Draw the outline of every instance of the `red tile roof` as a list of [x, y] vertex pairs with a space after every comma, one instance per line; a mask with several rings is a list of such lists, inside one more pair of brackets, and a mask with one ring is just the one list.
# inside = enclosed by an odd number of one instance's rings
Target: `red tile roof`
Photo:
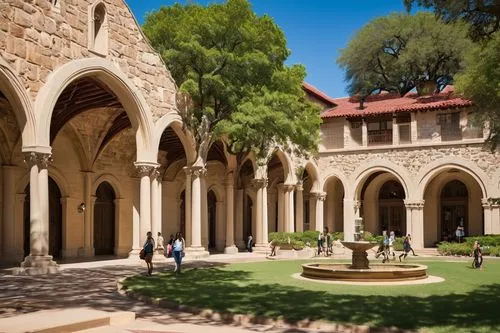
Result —
[[430, 96], [419, 96], [415, 93], [409, 93], [402, 97], [397, 94], [390, 93], [386, 93], [370, 96], [365, 99], [363, 110], [359, 110], [359, 99], [355, 97], [350, 97], [334, 99], [334, 103], [338, 106], [326, 110], [321, 114], [321, 118], [350, 117], [358, 117], [391, 113], [415, 111], [428, 111], [472, 106], [472, 102], [461, 97], [453, 94], [454, 91], [453, 86], [447, 86], [441, 93]]
[[315, 87], [303, 81], [302, 85], [303, 89], [308, 93], [325, 102], [328, 104], [336, 105], [336, 103], [334, 99], [330, 97], [326, 94]]

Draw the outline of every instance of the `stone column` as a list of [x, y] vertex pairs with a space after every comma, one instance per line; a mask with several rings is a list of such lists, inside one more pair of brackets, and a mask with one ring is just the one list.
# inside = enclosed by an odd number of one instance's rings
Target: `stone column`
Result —
[[322, 232], [324, 227], [323, 219], [324, 211], [324, 202], [326, 198], [326, 194], [322, 193], [316, 193], [314, 194], [316, 201], [316, 217], [315, 230], [318, 231]]
[[397, 122], [397, 118], [394, 116], [393, 115], [392, 126], [392, 145], [399, 145], [399, 127]]
[[299, 232], [303, 232], [304, 221], [303, 220], [303, 187], [302, 182], [298, 182], [296, 188], [296, 202], [297, 200], [296, 207], [296, 231]]
[[365, 119], [363, 117], [362, 122], [362, 146], [364, 147], [368, 146], [368, 134], [367, 123]]
[[244, 218], [243, 214], [244, 196], [244, 191], [241, 187], [236, 190], [235, 213], [235, 242], [237, 247], [245, 248], [245, 242], [243, 236], [243, 224]]
[[268, 226], [267, 217], [267, 181], [266, 177], [261, 179], [253, 179], [253, 185], [256, 189], [256, 199], [255, 224], [256, 228], [255, 249], [256, 252], [267, 252], [267, 224]]
[[288, 232], [295, 232], [295, 227], [294, 212], [295, 214], [294, 205], [294, 186], [292, 185], [286, 185], [285, 188], [285, 205], [287, 212], [286, 210], [285, 231]]
[[207, 195], [208, 195], [206, 180], [206, 171], [200, 177], [200, 187], [201, 193], [200, 197], [201, 201], [201, 243], [204, 248], [208, 249], [209, 238], [208, 221], [208, 199]]
[[354, 231], [355, 233], [354, 221], [357, 215], [359, 215], [358, 201], [354, 200], [344, 199], [344, 219], [343, 223], [344, 235], [344, 241], [354, 241]]
[[417, 129], [418, 131], [416, 116], [417, 112], [411, 112], [410, 117], [411, 115], [410, 132], [410, 138], [412, 143], [417, 141], [418, 137]]
[[185, 228], [186, 232], [185, 239], [187, 246], [192, 246], [192, 225], [191, 221], [192, 221], [191, 215], [192, 209], [191, 205], [192, 193], [191, 189], [192, 187], [192, 169], [187, 167], [183, 167], [186, 175], [185, 192]]
[[[151, 229], [153, 236], [156, 242], [158, 236], [158, 232], [162, 232], [161, 221], [161, 184], [160, 173], [156, 167], [151, 172], [151, 223]], [[158, 244], [155, 245], [158, 246]]]
[[208, 256], [210, 254], [202, 247], [201, 240], [201, 225], [202, 221], [201, 202], [201, 177], [206, 173], [206, 169], [200, 166], [196, 166], [191, 168], [191, 180], [192, 178], [191, 195], [191, 243], [190, 247], [186, 248], [186, 254], [191, 258], [200, 258]]
[[[6, 261], [18, 261], [19, 249], [15, 247], [16, 233], [16, 228], [22, 227], [22, 224], [16, 223], [15, 216], [15, 182], [16, 178], [15, 174], [16, 170], [16, 166], [4, 165], [2, 168], [3, 179], [2, 183], [3, 209], [2, 215], [3, 233], [3, 239], [1, 247], [3, 247]], [[21, 258], [22, 260], [22, 253]]]
[[423, 214], [424, 200], [405, 200], [404, 202], [406, 207], [407, 219], [407, 229], [406, 233], [411, 235], [412, 241], [412, 245], [414, 249], [419, 249], [424, 248], [424, 231]]
[[500, 205], [495, 203], [491, 201], [486, 198], [482, 198], [482, 203], [484, 218], [484, 235], [493, 234], [497, 234], [500, 232], [499, 221], [499, 211]]
[[226, 177], [226, 237], [224, 253], [233, 254], [239, 252], [234, 243], [234, 194], [234, 175], [231, 170]]
[[277, 213], [278, 219], [278, 232], [282, 232], [285, 231], [284, 214], [285, 209], [284, 208], [285, 204], [284, 185], [282, 184], [278, 184], [277, 186], [278, 202], [278, 209]]
[[84, 246], [82, 250], [81, 255], [86, 257], [90, 257], [94, 256], [93, 237], [92, 229], [93, 219], [93, 210], [90, 209], [92, 192], [93, 172], [84, 172], [84, 202], [86, 206], [84, 213]]
[[138, 174], [140, 178], [140, 226], [139, 243], [142, 245], [146, 238], [147, 232], [151, 230], [151, 182], [150, 178], [151, 174], [155, 167], [155, 165], [138, 163], [135, 164], [138, 170]]
[[48, 215], [49, 209], [48, 194], [48, 174], [47, 169], [50, 159], [50, 154], [35, 152], [29, 152], [25, 154], [25, 159], [30, 171], [30, 255], [22, 262], [20, 270], [15, 273], [33, 275], [41, 274], [56, 273], [59, 269], [59, 267], [48, 253], [49, 247], [49, 224]]

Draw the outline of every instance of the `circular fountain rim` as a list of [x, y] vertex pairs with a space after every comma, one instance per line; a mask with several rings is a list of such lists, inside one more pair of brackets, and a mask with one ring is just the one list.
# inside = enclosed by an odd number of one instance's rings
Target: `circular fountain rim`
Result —
[[355, 281], [335, 280], [315, 279], [302, 276], [302, 273], [294, 273], [290, 277], [300, 280], [315, 283], [329, 284], [338, 285], [344, 285], [367, 286], [397, 286], [416, 285], [438, 283], [446, 281], [443, 277], [429, 275], [423, 279], [414, 280], [394, 281]]

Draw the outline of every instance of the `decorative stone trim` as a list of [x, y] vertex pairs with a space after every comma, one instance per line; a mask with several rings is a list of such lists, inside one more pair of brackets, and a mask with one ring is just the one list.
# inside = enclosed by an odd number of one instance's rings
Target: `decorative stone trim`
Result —
[[267, 188], [268, 184], [268, 179], [266, 178], [263, 178], [259, 179], [253, 179], [252, 182], [252, 186], [257, 189], [266, 188]]
[[207, 173], [207, 169], [204, 167], [193, 167], [191, 168], [191, 172], [193, 179], [193, 180], [197, 178], [205, 177]]
[[24, 161], [28, 166], [30, 168], [35, 165], [37, 165], [39, 169], [47, 169], [49, 164], [52, 160], [51, 154], [46, 153], [32, 152], [28, 152], [24, 153]]
[[418, 209], [419, 210], [423, 209], [424, 205], [424, 200], [413, 200], [415, 201], [409, 200], [404, 200], [404, 205], [405, 203], [406, 208], [414, 209]]
[[326, 193], [318, 192], [311, 192], [309, 195], [310, 198], [321, 201], [325, 201], [326, 199]]

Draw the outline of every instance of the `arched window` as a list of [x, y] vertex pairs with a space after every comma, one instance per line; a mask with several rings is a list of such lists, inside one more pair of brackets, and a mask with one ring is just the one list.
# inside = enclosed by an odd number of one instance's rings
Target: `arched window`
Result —
[[107, 55], [108, 51], [108, 19], [105, 5], [102, 1], [98, 1], [93, 5], [89, 8], [89, 25], [88, 29], [89, 33], [88, 38], [88, 46], [89, 50], [101, 55]]

